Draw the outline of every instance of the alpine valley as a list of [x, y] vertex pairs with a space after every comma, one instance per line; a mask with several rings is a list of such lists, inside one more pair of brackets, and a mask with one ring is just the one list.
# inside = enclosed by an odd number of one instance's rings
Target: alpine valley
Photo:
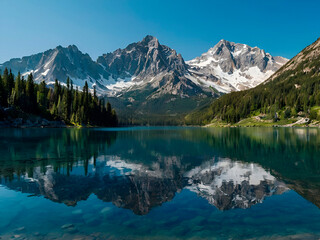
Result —
[[187, 62], [173, 49], [160, 43], [157, 38], [148, 35], [142, 41], [130, 44], [125, 49], [118, 49], [111, 53], [103, 54], [95, 61], [87, 54], [82, 53], [74, 44], [65, 48], [60, 46], [37, 54], [20, 58], [16, 58], [0, 64], [0, 69], [8, 68], [16, 75], [19, 71], [22, 76], [26, 76], [32, 72], [35, 82], [39, 83], [45, 81], [49, 87], [54, 85], [56, 78], [64, 86], [68, 77], [72, 80], [73, 84], [81, 89], [87, 82], [91, 90], [95, 87], [98, 95], [107, 99], [116, 110], [121, 123], [140, 124], [173, 124], [182, 123], [186, 114], [209, 104], [213, 99], [230, 92], [244, 90], [255, 87], [267, 79], [286, 63], [288, 59], [276, 56], [274, 57], [259, 48], [222, 40], [200, 56]]

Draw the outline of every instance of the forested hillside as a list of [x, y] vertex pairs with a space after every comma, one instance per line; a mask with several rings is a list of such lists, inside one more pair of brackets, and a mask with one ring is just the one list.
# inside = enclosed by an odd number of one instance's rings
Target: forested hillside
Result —
[[213, 101], [211, 105], [205, 107], [201, 110], [188, 115], [185, 121], [190, 124], [207, 124], [215, 120], [231, 123], [236, 123], [243, 119], [253, 116], [258, 116], [275, 121], [282, 119], [289, 119], [293, 117], [302, 116], [308, 117], [312, 119], [319, 119], [320, 93], [320, 39], [303, 50], [280, 69], [264, 83], [254, 88], [245, 91], [235, 92], [224, 95], [218, 99]]
[[[28, 113], [41, 116], [50, 120], [63, 120], [66, 124], [77, 125], [116, 126], [118, 121], [116, 113], [111, 107], [110, 103], [105, 104], [104, 99], [99, 99], [96, 94], [95, 87], [92, 95], [89, 91], [87, 81], [82, 90], [74, 89], [72, 81], [68, 77], [66, 84], [63, 86], [56, 80], [53, 88], [48, 88], [43, 80], [40, 84], [34, 83], [32, 73], [28, 75], [27, 80], [18, 73], [16, 77], [6, 67], [1, 75], [0, 73], [0, 107], [5, 108], [9, 107]], [[4, 116], [0, 116], [0, 120], [6, 117]]]

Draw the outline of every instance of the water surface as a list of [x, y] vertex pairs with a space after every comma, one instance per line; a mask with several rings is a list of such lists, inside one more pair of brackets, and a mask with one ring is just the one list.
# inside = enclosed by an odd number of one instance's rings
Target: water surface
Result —
[[279, 128], [211, 128], [154, 127], [148, 128], [103, 129], [0, 129], [0, 236], [4, 239], [105, 239], [283, 239], [318, 239], [320, 235], [320, 133], [319, 129]]

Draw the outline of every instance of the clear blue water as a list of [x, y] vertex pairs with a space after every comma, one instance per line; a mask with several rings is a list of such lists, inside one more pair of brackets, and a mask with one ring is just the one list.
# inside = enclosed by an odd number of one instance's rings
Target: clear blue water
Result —
[[200, 239], [318, 239], [320, 235], [320, 133], [319, 129], [265, 128], [209, 128], [155, 127], [150, 128], [102, 129], [0, 129], [0, 239]]

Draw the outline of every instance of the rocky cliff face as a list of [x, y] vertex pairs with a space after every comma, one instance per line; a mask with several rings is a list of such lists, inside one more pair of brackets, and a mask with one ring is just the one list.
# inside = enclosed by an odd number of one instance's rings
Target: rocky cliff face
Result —
[[190, 67], [191, 76], [204, 84], [210, 85], [223, 92], [226, 92], [242, 90], [254, 87], [266, 80], [289, 60], [282, 57], [274, 57], [267, 53], [263, 50], [256, 47], [253, 48], [248, 45], [230, 42], [225, 40], [222, 40], [207, 52], [196, 58], [187, 62]]
[[176, 53], [176, 51], [164, 45], [160, 44], [157, 38], [147, 35], [142, 41], [128, 45], [125, 49], [118, 49], [112, 53], [104, 54], [96, 60], [98, 63], [104, 66], [105, 70], [111, 73], [112, 77], [115, 79], [122, 78], [120, 79], [132, 78], [136, 81], [144, 80], [155, 76], [163, 72], [177, 71], [175, 72], [182, 75], [187, 71], [187, 67], [181, 55]]
[[203, 89], [184, 76], [188, 73], [188, 67], [185, 63], [181, 55], [176, 53], [176, 51], [164, 45], [160, 44], [157, 38], [150, 36], [146, 36], [142, 41], [128, 45], [125, 49], [119, 49], [111, 53], [105, 54], [98, 58], [97, 62], [111, 75], [114, 84], [107, 86], [108, 89], [112, 91], [114, 95], [120, 96], [125, 100], [131, 99], [131, 101], [136, 101], [139, 97], [134, 99], [133, 95], [143, 95], [145, 100], [156, 98], [166, 95], [170, 95], [182, 97], [191, 97], [198, 94], [204, 94]]

